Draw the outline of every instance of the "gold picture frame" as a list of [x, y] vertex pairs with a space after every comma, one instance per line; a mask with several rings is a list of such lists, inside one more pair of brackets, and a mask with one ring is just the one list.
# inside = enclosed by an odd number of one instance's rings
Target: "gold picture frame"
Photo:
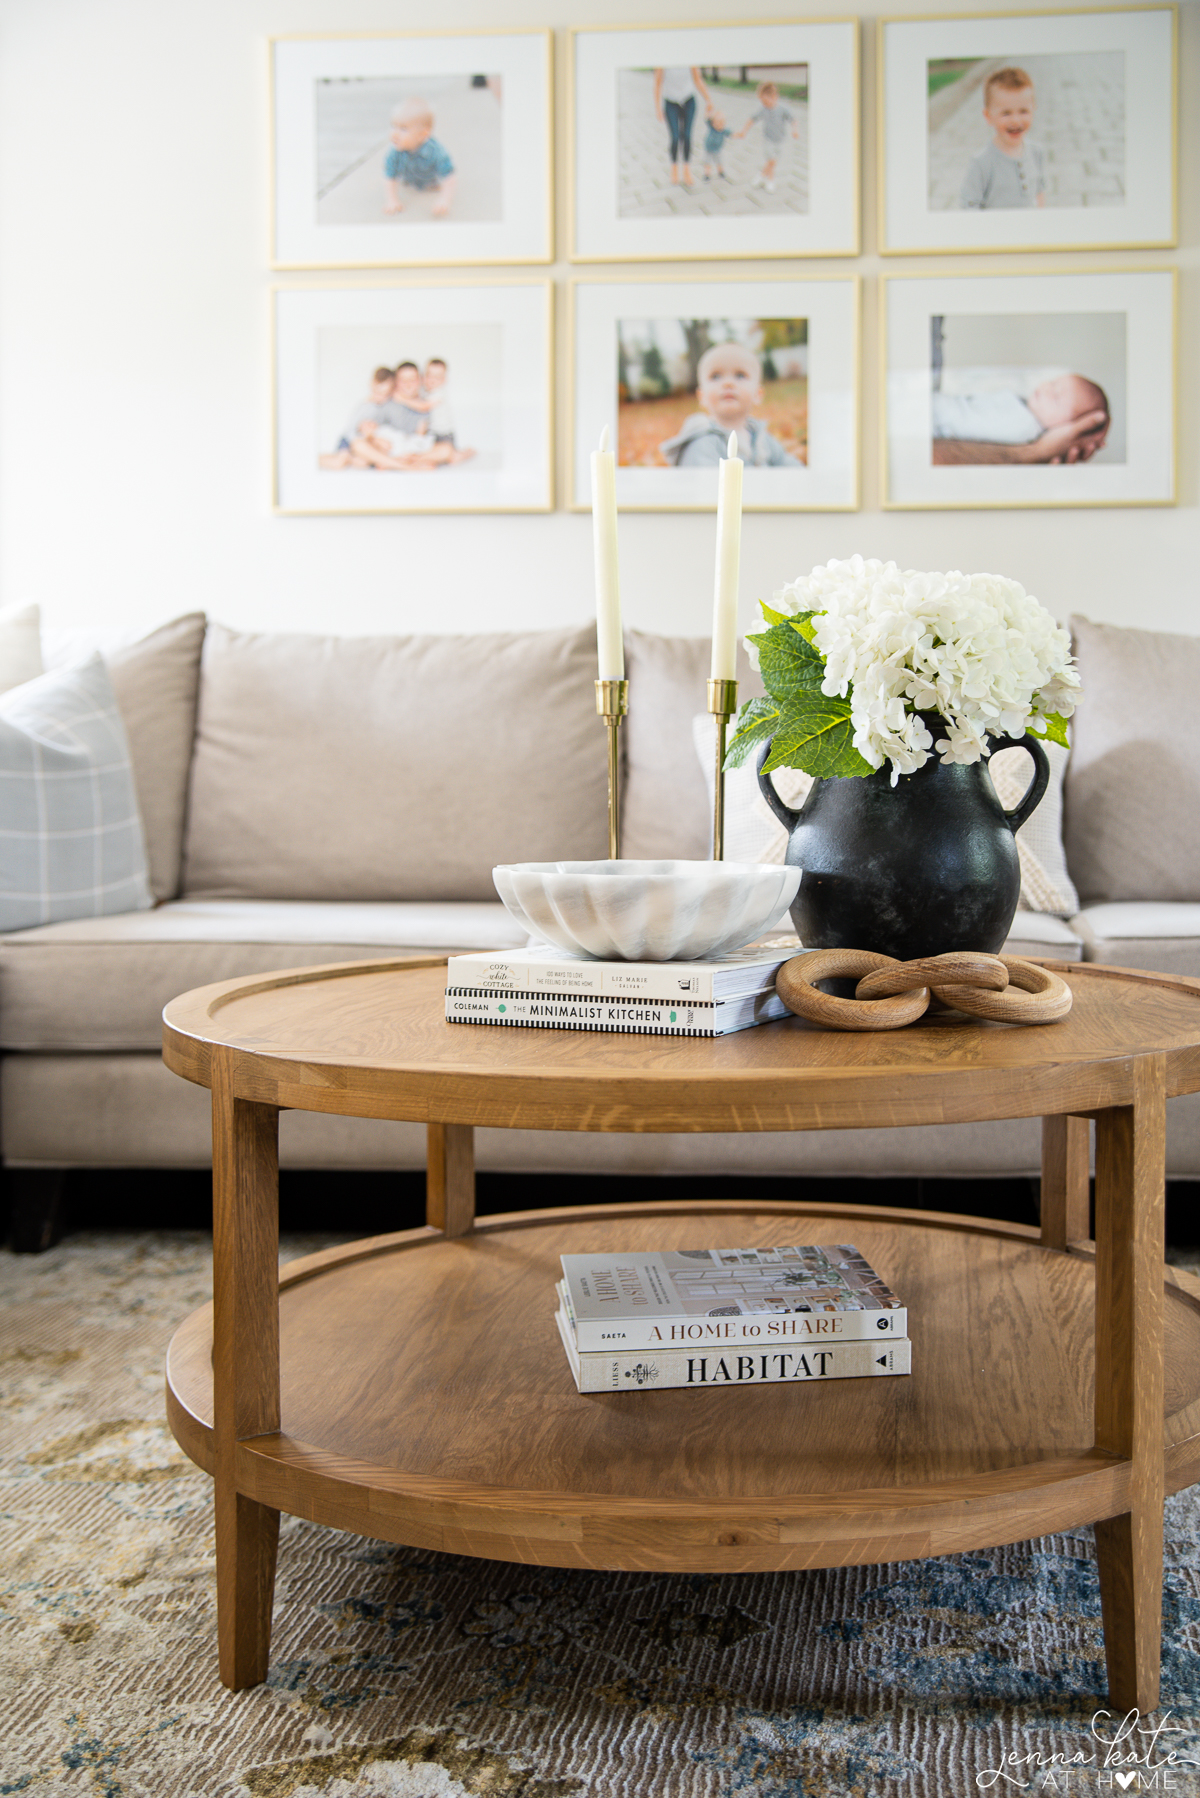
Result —
[[[568, 33], [568, 256], [574, 263], [857, 256], [860, 242], [859, 93], [859, 20], [839, 14], [831, 17], [574, 28]], [[636, 118], [626, 119], [610, 99], [623, 75], [646, 74], [645, 59], [673, 52], [686, 56], [688, 67], [738, 71], [746, 79], [732, 85], [727, 106], [744, 113], [755, 76], [803, 64], [807, 70], [804, 101], [778, 103], [804, 110], [803, 191], [797, 156], [786, 131], [780, 139], [777, 176], [793, 181], [792, 200], [776, 191], [768, 141], [752, 136], [743, 152], [729, 116], [723, 156], [739, 159], [695, 205], [683, 198], [687, 179], [672, 184], [670, 151], [678, 145]], [[629, 153], [639, 157], [655, 189], [649, 198], [634, 198], [620, 164]], [[697, 164], [703, 159], [703, 115], [694, 108]], [[772, 190], [768, 200], [764, 171], [771, 166]], [[815, 163], [809, 149], [814, 140], [821, 147]], [[764, 204], [750, 204], [751, 190]], [[691, 184], [700, 196], [700, 177]]]
[[[884, 17], [877, 21], [878, 226], [881, 255], [970, 254], [1174, 247], [1177, 243], [1178, 8], [1172, 4], [1136, 6]], [[1016, 120], [1005, 155], [982, 112], [990, 82], [1024, 74], [1030, 78], [1024, 132]], [[1083, 76], [1093, 84], [1090, 123], [1076, 123]], [[1093, 133], [1077, 149], [1071, 131]]]
[[[741, 343], [762, 358], [763, 345], [736, 327], [804, 321], [805, 460], [802, 466], [755, 464], [754, 448], [743, 439], [745, 511], [856, 511], [860, 503], [860, 412], [861, 282], [857, 274], [717, 277], [682, 275], [657, 279], [638, 275], [576, 277], [569, 283], [569, 383], [570, 399], [568, 510], [589, 510], [589, 455], [606, 425], [617, 448], [617, 502], [621, 511], [714, 511], [717, 492], [716, 466], [636, 466], [620, 460], [628, 437], [623, 424], [619, 364], [622, 321], [657, 320], [668, 326], [681, 320], [720, 321], [722, 333], [713, 340]], [[664, 378], [672, 382], [671, 414], [694, 415], [697, 405], [680, 370], [672, 376], [668, 355]], [[810, 355], [814, 342], [819, 359], [815, 381]], [[814, 427], [819, 448], [816, 460], [812, 452]], [[772, 352], [784, 360], [795, 351]], [[664, 429], [675, 430], [674, 415]]]
[[[554, 256], [554, 34], [550, 29], [503, 28], [474, 31], [282, 33], [267, 40], [271, 165], [269, 260], [276, 270], [480, 266], [550, 263]], [[456, 122], [446, 149], [457, 185], [443, 217], [424, 196], [436, 179], [436, 169], [392, 197], [397, 219], [389, 224], [382, 193], [391, 104], [419, 92], [430, 100], [435, 128], [444, 106]], [[392, 235], [385, 255], [380, 233]], [[477, 217], [463, 217], [464, 200]]]
[[[272, 510], [277, 516], [505, 513], [554, 511], [554, 288], [550, 279], [501, 276], [484, 283], [462, 277], [399, 283], [376, 280], [275, 283], [270, 290], [272, 353]], [[440, 457], [436, 393], [417, 393], [433, 443], [417, 447], [390, 434], [402, 421], [382, 410], [371, 384], [372, 371], [403, 359], [416, 364], [442, 359], [451, 451]], [[381, 452], [369, 466], [348, 435], [349, 420], [361, 417], [364, 399], [374, 404], [373, 435]], [[396, 406], [411, 404], [402, 393], [395, 393]]]
[[[880, 310], [882, 508], [888, 510], [1024, 509], [1175, 505], [1177, 501], [1178, 435], [1178, 272], [1172, 267], [1026, 269], [995, 274], [915, 273], [883, 277]], [[979, 394], [1016, 396], [1033, 404], [1042, 386], [1058, 383], [1018, 444], [1010, 405], [991, 426], [976, 402]], [[963, 399], [975, 407], [965, 431], [991, 430], [993, 438], [970, 436], [967, 448], [951, 433]], [[936, 418], [934, 390], [949, 394], [948, 417]], [[1083, 454], [1075, 461], [1050, 449], [1069, 451], [1072, 432]], [[992, 346], [993, 366], [976, 362], [981, 344]], [[1087, 406], [1107, 415], [1089, 427]]]

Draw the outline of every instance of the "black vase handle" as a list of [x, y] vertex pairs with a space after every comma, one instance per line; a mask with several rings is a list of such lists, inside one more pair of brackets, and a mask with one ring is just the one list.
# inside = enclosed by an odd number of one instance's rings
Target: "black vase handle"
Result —
[[1021, 739], [1006, 740], [997, 747], [1023, 747], [1031, 756], [1034, 763], [1033, 778], [1026, 792], [1016, 807], [1004, 815], [1012, 831], [1016, 833], [1032, 814], [1045, 794], [1050, 778], [1050, 765], [1041, 739], [1027, 731]]
[[790, 834], [801, 814], [799, 810], [794, 809], [786, 805], [779, 795], [770, 776], [763, 773], [763, 766], [769, 756], [774, 738], [767, 740], [760, 753], [757, 764], [757, 777], [759, 788], [775, 816]]

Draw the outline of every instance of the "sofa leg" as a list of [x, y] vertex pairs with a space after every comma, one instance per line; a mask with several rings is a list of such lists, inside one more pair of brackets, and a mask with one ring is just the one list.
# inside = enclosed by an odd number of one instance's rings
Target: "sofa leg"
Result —
[[9, 1241], [15, 1253], [40, 1253], [54, 1246], [64, 1232], [66, 1170], [59, 1168], [9, 1168], [3, 1173], [9, 1214]]

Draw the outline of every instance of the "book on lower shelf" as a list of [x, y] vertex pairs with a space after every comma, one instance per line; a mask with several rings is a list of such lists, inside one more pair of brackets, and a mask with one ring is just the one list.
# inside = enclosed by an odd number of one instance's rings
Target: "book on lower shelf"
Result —
[[676, 1388], [711, 1389], [729, 1385], [774, 1384], [906, 1374], [911, 1371], [911, 1345], [907, 1337], [880, 1342], [859, 1340], [798, 1345], [788, 1348], [671, 1349], [660, 1351], [579, 1352], [567, 1316], [561, 1308], [554, 1313], [576, 1387], [582, 1394]]

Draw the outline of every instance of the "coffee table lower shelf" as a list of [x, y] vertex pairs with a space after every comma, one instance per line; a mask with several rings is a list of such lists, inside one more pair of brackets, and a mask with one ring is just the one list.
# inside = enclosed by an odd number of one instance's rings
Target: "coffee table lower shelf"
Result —
[[[235, 1489], [263, 1506], [391, 1542], [490, 1558], [562, 1567], [719, 1572], [838, 1566], [963, 1552], [1118, 1516], [1131, 1508], [1130, 1463], [1093, 1448], [1094, 1272], [1088, 1244], [1059, 1253], [1020, 1225], [869, 1208], [756, 1203], [691, 1206], [669, 1203], [485, 1217], [461, 1238], [424, 1229], [336, 1248], [288, 1265], [279, 1282], [282, 1429], [236, 1444]], [[852, 1241], [910, 1307], [911, 1376], [593, 1395], [576, 1393], [552, 1319], [560, 1252], [766, 1243]], [[1200, 1480], [1200, 1284], [1165, 1268], [1165, 1487], [1169, 1493]], [[213, 1472], [212, 1306], [184, 1322], [169, 1348], [167, 1391], [171, 1429], [187, 1456]]]

